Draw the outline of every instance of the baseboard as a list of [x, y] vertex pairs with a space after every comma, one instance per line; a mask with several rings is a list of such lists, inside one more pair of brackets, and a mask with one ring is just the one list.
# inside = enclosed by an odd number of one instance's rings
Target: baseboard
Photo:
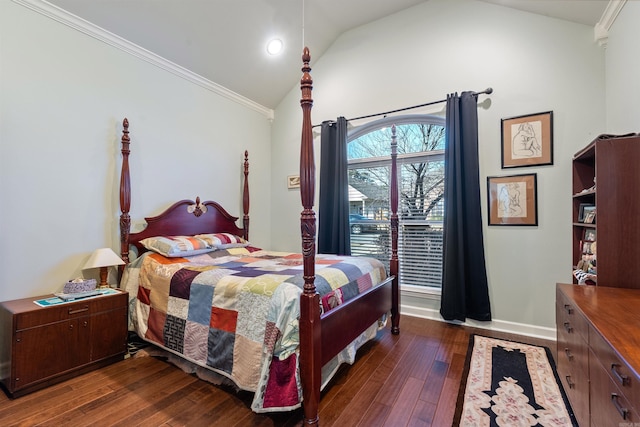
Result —
[[[510, 333], [549, 340], [556, 341], [556, 329], [500, 320], [493, 320], [489, 322], [482, 322], [469, 319], [465, 322], [449, 322], [476, 328]], [[412, 306], [401, 304], [400, 311], [401, 315], [405, 315], [433, 320], [447, 322], [443, 319], [438, 310], [428, 308]]]

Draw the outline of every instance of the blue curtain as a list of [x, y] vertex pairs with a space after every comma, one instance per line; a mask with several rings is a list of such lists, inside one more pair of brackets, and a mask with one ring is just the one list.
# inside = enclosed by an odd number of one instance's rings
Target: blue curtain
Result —
[[478, 154], [477, 96], [472, 92], [464, 92], [460, 95], [454, 94], [447, 96], [446, 121], [445, 175], [444, 207], [445, 215], [444, 230], [442, 295], [440, 313], [445, 320], [455, 320], [464, 321], [469, 318], [481, 321], [491, 321], [491, 313], [483, 243]]
[[349, 205], [348, 192], [347, 149], [347, 121], [344, 117], [340, 117], [334, 122], [322, 122], [321, 135], [320, 191], [319, 198], [318, 241], [318, 252], [327, 254], [350, 255]]

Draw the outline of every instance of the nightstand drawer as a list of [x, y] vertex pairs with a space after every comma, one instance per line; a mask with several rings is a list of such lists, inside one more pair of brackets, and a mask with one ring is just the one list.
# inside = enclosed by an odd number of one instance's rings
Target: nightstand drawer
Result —
[[[107, 295], [48, 307], [41, 307], [32, 302], [37, 298], [29, 299], [32, 306], [24, 307], [18, 311], [22, 313], [17, 317], [14, 325], [15, 331], [17, 331], [71, 319], [113, 309], [122, 306], [124, 300], [128, 298], [126, 293], [119, 293], [114, 295]], [[11, 302], [5, 304], [11, 310]], [[23, 306], [23, 300], [19, 300]]]
[[43, 308], [34, 305], [37, 308], [32, 311], [24, 313], [17, 317], [14, 325], [15, 331], [20, 331], [49, 324], [65, 321], [75, 317], [85, 316], [89, 314], [90, 307], [86, 301], [66, 304], [60, 306]]

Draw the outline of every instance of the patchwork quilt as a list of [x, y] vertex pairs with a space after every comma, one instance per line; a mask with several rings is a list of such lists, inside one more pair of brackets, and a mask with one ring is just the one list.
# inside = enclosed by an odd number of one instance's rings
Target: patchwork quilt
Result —
[[[121, 286], [130, 294], [130, 326], [139, 336], [196, 364], [212, 370], [232, 380], [239, 388], [255, 392], [252, 409], [257, 412], [289, 410], [301, 406], [302, 393], [298, 370], [298, 334], [299, 300], [304, 284], [301, 254], [284, 253], [246, 247], [221, 250], [184, 258], [168, 258], [153, 252], [146, 252], [126, 267]], [[316, 255], [316, 289], [321, 296], [322, 310], [328, 310], [381, 283], [387, 276], [382, 262], [372, 258]], [[373, 325], [368, 331], [323, 368], [323, 381], [343, 362], [353, 363], [357, 348], [375, 335], [378, 325]]]

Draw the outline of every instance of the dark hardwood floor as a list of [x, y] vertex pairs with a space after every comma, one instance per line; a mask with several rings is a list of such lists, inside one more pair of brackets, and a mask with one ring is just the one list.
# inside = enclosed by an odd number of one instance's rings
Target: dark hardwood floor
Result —
[[[287, 413], [255, 414], [250, 409], [251, 395], [212, 385], [184, 372], [163, 360], [152, 357], [140, 357], [127, 359], [107, 367], [13, 400], [0, 392], [0, 425], [7, 426], [113, 426], [301, 426], [302, 410]], [[454, 415], [470, 334], [475, 333], [550, 347], [555, 354], [555, 342], [476, 329], [434, 321], [405, 316], [401, 320], [401, 334], [394, 337], [387, 328], [379, 332], [377, 339], [361, 348], [354, 366], [344, 366], [323, 393], [320, 408], [321, 426], [450, 426]]]

